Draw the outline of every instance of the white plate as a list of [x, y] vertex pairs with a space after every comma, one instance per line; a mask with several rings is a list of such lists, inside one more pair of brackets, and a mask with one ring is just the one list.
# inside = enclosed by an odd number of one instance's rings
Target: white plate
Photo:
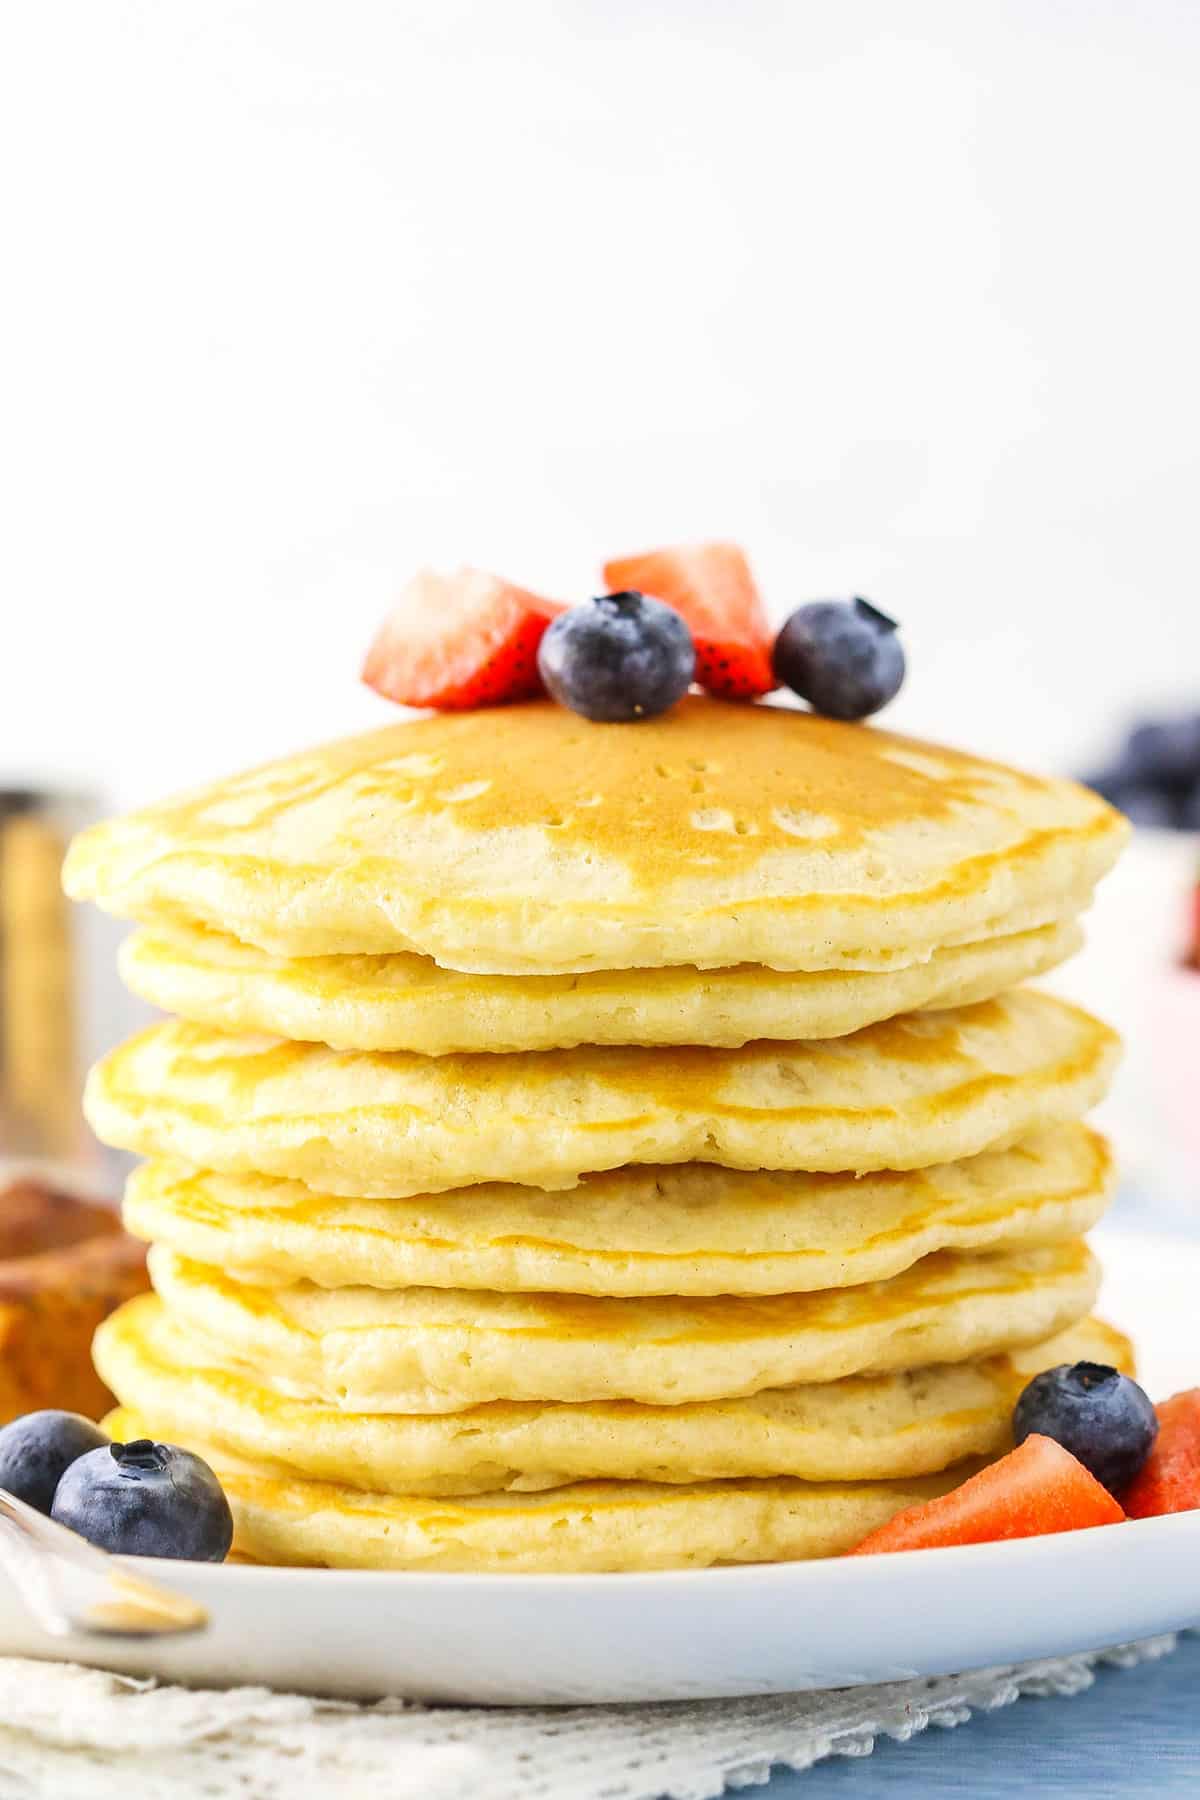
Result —
[[[1091, 1649], [1200, 1623], [1200, 1517], [1197, 1513], [1018, 1542], [872, 1558], [635, 1575], [547, 1576], [413, 1575], [203, 1566], [155, 1561], [141, 1565], [202, 1601], [212, 1611], [212, 1629], [194, 1638], [148, 1646], [50, 1639], [30, 1625], [7, 1586], [0, 1583], [0, 1653], [84, 1660], [103, 1667], [208, 1685], [244, 1683], [360, 1697], [396, 1694], [433, 1701], [536, 1703], [632, 1701], [754, 1694], [872, 1683]], [[1108, 1312], [1139, 1335], [1148, 1385], [1156, 1397], [1200, 1379], [1200, 1355], [1190, 1358], [1192, 1303], [1200, 1276], [1200, 1246], [1108, 1230], [1100, 1246], [1112, 1274]]]

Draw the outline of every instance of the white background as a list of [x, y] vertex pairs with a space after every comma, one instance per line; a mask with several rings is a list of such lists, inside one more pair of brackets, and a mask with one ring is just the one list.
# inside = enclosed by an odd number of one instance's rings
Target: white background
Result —
[[479, 562], [563, 597], [587, 594], [602, 556], [686, 536], [731, 535], [748, 545], [778, 615], [804, 598], [859, 590], [904, 619], [913, 675], [891, 719], [1036, 764], [1087, 758], [1140, 703], [1200, 697], [1200, 607], [1196, 607], [1200, 290], [1196, 244], [1200, 9], [1186, 0], [904, 0], [578, 0], [408, 4], [394, 0], [27, 0], [4, 8], [0, 30], [0, 609], [0, 775], [84, 776], [124, 803], [387, 713], [355, 680], [360, 655], [391, 592], [417, 563]]

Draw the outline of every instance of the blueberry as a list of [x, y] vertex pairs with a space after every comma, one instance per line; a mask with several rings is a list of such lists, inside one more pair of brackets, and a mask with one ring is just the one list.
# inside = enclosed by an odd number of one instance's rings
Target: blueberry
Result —
[[124, 1554], [219, 1562], [228, 1554], [234, 1526], [229, 1505], [215, 1474], [206, 1462], [186, 1450], [142, 1439], [127, 1444], [113, 1443], [83, 1456], [65, 1471], [53, 1499], [52, 1517], [105, 1550]]
[[690, 629], [675, 609], [637, 592], [627, 591], [600, 596], [556, 616], [541, 640], [537, 662], [544, 685], [557, 702], [597, 722], [631, 722], [663, 713], [685, 693], [694, 675], [695, 655]]
[[83, 1455], [108, 1444], [108, 1437], [97, 1425], [78, 1413], [55, 1410], [43, 1410], [21, 1416], [0, 1429], [0, 1487], [46, 1515], [50, 1513], [55, 1491], [66, 1468]]
[[1200, 777], [1200, 716], [1187, 715], [1172, 719], [1147, 722], [1136, 727], [1129, 733], [1124, 758], [1142, 782], [1157, 785], [1188, 787]]
[[1083, 781], [1137, 825], [1168, 829], [1180, 823], [1186, 799], [1186, 790], [1181, 794], [1177, 787], [1149, 780], [1145, 775], [1137, 771], [1126, 758], [1111, 767], [1080, 777]]
[[850, 601], [819, 601], [802, 606], [789, 617], [776, 639], [773, 658], [775, 674], [818, 712], [842, 720], [861, 719], [879, 710], [897, 694], [905, 676], [905, 659], [894, 620], [860, 597]]
[[1110, 802], [1136, 826], [1170, 830], [1175, 826], [1179, 813], [1179, 807], [1168, 792], [1143, 782], [1114, 787]]
[[1017, 1445], [1034, 1432], [1055, 1440], [1087, 1467], [1100, 1483], [1118, 1496], [1142, 1467], [1158, 1435], [1156, 1411], [1142, 1388], [1112, 1367], [1085, 1361], [1051, 1368], [1035, 1377], [1023, 1391], [1014, 1410], [1013, 1433]]
[[1111, 804], [1119, 807], [1121, 794], [1140, 783], [1140, 776], [1129, 764], [1122, 760], [1117, 763], [1079, 776], [1081, 782], [1098, 793]]

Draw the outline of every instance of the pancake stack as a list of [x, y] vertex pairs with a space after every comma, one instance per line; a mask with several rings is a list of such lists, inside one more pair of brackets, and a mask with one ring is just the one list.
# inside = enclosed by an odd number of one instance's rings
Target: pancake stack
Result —
[[1079, 915], [1122, 844], [1123, 822], [1093, 793], [872, 729], [777, 708], [693, 700], [637, 726], [591, 724], [546, 702], [417, 720], [301, 755], [84, 834], [68, 857], [68, 890], [140, 922], [123, 955], [129, 985], [176, 1016], [117, 1050], [92, 1073], [88, 1113], [102, 1139], [146, 1156], [126, 1194], [128, 1228], [149, 1241], [154, 1293], [131, 1301], [99, 1329], [96, 1366], [121, 1403], [111, 1427], [196, 1448], [218, 1468], [234, 1509], [239, 1552], [261, 1561], [404, 1569], [587, 1570], [660, 1568], [831, 1555], [1005, 1448], [1014, 1395], [1037, 1370], [1082, 1356], [1130, 1367], [1126, 1340], [1090, 1316], [1099, 1275], [1082, 1236], [1104, 1210], [1112, 1179], [1106, 1146], [1079, 1121], [1104, 1091], [1117, 1056], [1114, 1035], [1080, 1010], [1022, 985], [1076, 949]]

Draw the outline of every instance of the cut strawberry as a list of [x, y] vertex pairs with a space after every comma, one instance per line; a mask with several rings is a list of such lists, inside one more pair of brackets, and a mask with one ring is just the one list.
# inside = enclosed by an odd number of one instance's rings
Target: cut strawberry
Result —
[[865, 1554], [986, 1542], [1051, 1534], [1122, 1521], [1125, 1515], [1119, 1505], [1074, 1456], [1050, 1439], [1035, 1433], [1014, 1450], [941, 1498], [906, 1509], [868, 1536], [848, 1554]]
[[603, 573], [610, 591], [636, 590], [665, 602], [682, 614], [692, 631], [696, 654], [696, 681], [710, 693], [732, 699], [752, 699], [778, 687], [771, 661], [773, 634], [744, 552], [731, 543], [714, 542], [696, 545], [673, 547], [606, 562]]
[[422, 571], [407, 584], [372, 643], [363, 670], [363, 680], [383, 696], [406, 705], [453, 710], [470, 709], [529, 697], [542, 691], [536, 657], [542, 634], [562, 607], [481, 571], [464, 568], [451, 576]]
[[1144, 1465], [1123, 1496], [1125, 1510], [1132, 1519], [1200, 1508], [1200, 1388], [1178, 1394], [1158, 1406], [1159, 1435]]
[[1188, 913], [1188, 930], [1184, 962], [1186, 966], [1194, 970], [1200, 970], [1200, 880], [1190, 890]]

